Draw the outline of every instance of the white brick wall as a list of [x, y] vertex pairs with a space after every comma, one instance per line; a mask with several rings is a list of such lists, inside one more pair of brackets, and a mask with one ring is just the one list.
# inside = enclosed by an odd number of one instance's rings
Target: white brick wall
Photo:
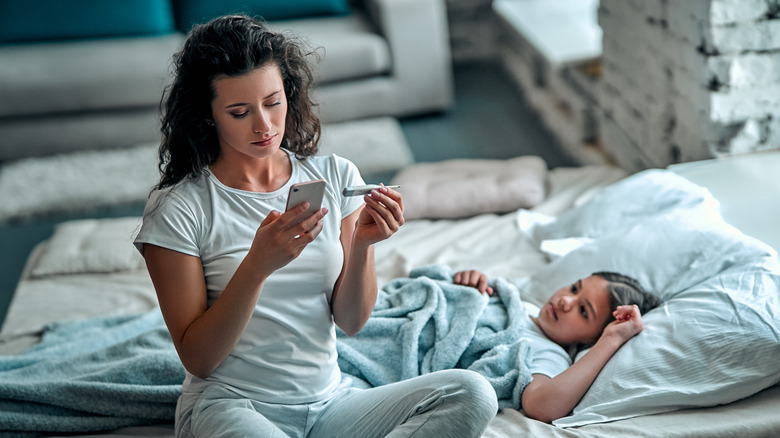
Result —
[[579, 73], [581, 65], [559, 64], [549, 60], [518, 30], [503, 25], [500, 54], [504, 62], [545, 124], [558, 138], [564, 149], [583, 164], [606, 158], [631, 171], [652, 167], [665, 167], [674, 163], [780, 148], [780, 0], [600, 0], [598, 20], [603, 32], [600, 76], [595, 80]]
[[624, 167], [634, 170], [649, 167], [664, 167], [675, 162], [695, 160], [716, 156], [745, 153], [780, 147], [780, 18], [776, 18], [779, 2], [769, 0], [600, 0], [599, 22], [604, 32], [601, 81], [598, 108], [600, 135], [604, 150]]

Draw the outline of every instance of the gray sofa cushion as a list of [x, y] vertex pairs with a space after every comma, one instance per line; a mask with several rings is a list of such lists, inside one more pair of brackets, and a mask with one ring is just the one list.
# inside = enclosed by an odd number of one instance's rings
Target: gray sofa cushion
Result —
[[141, 107], [155, 107], [159, 104], [163, 89], [168, 80], [171, 57], [179, 48], [183, 40], [183, 35], [177, 33], [164, 36], [114, 39], [100, 39], [61, 43], [25, 44], [0, 46], [0, 100], [0, 117], [20, 116]]
[[353, 13], [347, 16], [327, 17], [314, 19], [288, 20], [275, 22], [271, 25], [279, 30], [292, 32], [305, 40], [315, 49], [320, 48], [321, 61], [313, 66], [316, 81], [319, 85], [390, 73], [391, 66], [391, 55], [387, 40], [372, 29], [362, 14]]
[[72, 113], [16, 118], [0, 118], [0, 162], [35, 156], [43, 156], [89, 149], [106, 149], [131, 147], [143, 143], [160, 141], [159, 124], [160, 113], [156, 106], [115, 111], [106, 110], [87, 113]]
[[[163, 89], [170, 80], [171, 57], [179, 48], [185, 36], [177, 33], [164, 36], [120, 39], [102, 39], [63, 43], [27, 44], [0, 46], [0, 96], [0, 117], [11, 117], [143, 107], [155, 107], [159, 104]], [[371, 30], [362, 15], [356, 13], [347, 16], [285, 21], [273, 23], [278, 29], [291, 31], [308, 41], [314, 48], [321, 47], [322, 60], [314, 66], [316, 81], [323, 84], [388, 73], [391, 65], [390, 51], [385, 39]]]

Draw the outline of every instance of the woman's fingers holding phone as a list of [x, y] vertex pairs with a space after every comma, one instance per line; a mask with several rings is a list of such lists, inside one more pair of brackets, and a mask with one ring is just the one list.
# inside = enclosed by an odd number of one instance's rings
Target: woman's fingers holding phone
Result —
[[254, 240], [250, 249], [250, 253], [260, 267], [268, 270], [268, 274], [284, 266], [299, 256], [305, 247], [317, 237], [323, 228], [323, 218], [329, 210], [323, 208], [312, 214], [306, 213], [306, 206], [298, 206], [284, 213], [274, 210], [263, 221], [256, 232]]

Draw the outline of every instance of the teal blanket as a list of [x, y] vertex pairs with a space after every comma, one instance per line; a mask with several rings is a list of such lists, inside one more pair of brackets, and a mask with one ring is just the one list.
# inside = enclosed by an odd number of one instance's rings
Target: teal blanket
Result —
[[[173, 421], [184, 372], [159, 311], [155, 310], [141, 315], [99, 318], [54, 324], [46, 329], [41, 343], [18, 356], [0, 357], [0, 430], [27, 434], [90, 432]], [[377, 386], [444, 369], [457, 368], [471, 369], [486, 376], [495, 389], [502, 407], [519, 407], [520, 394], [531, 378], [525, 364], [527, 344], [520, 341], [520, 320], [527, 317], [516, 287], [501, 279], [492, 283], [496, 294], [489, 298], [472, 288], [452, 284], [452, 271], [443, 266], [431, 266], [415, 270], [410, 277], [394, 280], [380, 291], [374, 312], [363, 330], [353, 338], [339, 332], [339, 364], [345, 374], [352, 376], [356, 386]]]
[[52, 433], [89, 432], [117, 429], [123, 427], [173, 421], [176, 401], [181, 392], [184, 371], [158, 309], [141, 315], [99, 318], [80, 321], [56, 323], [47, 328], [40, 343], [18, 356], [0, 357], [0, 429], [4, 432]]

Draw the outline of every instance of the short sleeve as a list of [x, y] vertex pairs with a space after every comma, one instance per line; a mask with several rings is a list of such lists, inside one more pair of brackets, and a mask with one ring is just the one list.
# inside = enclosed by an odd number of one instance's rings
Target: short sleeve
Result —
[[152, 195], [146, 205], [141, 228], [134, 241], [136, 247], [143, 255], [143, 244], [147, 243], [194, 256], [200, 256], [200, 241], [199, 237], [202, 224], [198, 224], [195, 213], [185, 201], [176, 194], [170, 191], [156, 191]]
[[[529, 317], [525, 322], [525, 334], [524, 338], [529, 342], [531, 352], [526, 364], [532, 374], [542, 374], [548, 377], [553, 378], [567, 369], [572, 363], [570, 356], [565, 349], [546, 337]], [[532, 304], [528, 303], [524, 303], [528, 315], [539, 315], [539, 308]]]
[[364, 204], [363, 198], [359, 196], [345, 196], [341, 195], [342, 191], [345, 187], [360, 185], [364, 185], [365, 183], [357, 167], [350, 160], [333, 154], [335, 161], [338, 174], [339, 187], [336, 187], [337, 193], [341, 198], [341, 202], [342, 220], [354, 212]]
[[548, 377], [553, 378], [567, 369], [571, 363], [567, 359], [551, 349], [541, 349], [532, 352], [533, 358], [529, 366], [529, 371], [533, 374], [542, 374]]

